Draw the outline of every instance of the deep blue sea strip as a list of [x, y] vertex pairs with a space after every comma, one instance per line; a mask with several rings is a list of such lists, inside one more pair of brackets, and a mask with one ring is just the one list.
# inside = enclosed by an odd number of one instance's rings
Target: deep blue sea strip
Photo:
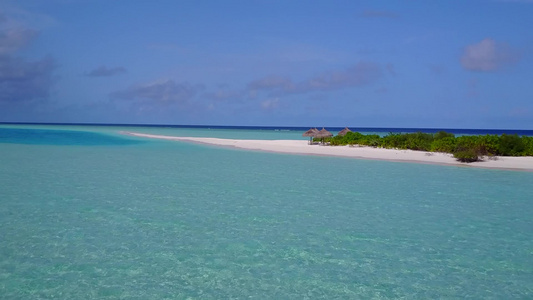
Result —
[[[477, 129], [455, 128], [411, 128], [389, 127], [349, 127], [352, 131], [363, 132], [401, 133], [411, 133], [415, 132], [434, 133], [444, 131], [455, 134], [480, 135], [487, 135], [516, 134], [522, 136], [533, 136], [533, 130], [517, 129]], [[305, 131], [311, 128], [301, 126], [297, 127], [291, 126], [231, 126], [209, 125], [170, 125], [148, 124], [114, 124], [92, 123], [16, 123], [0, 122], [0, 124], [13, 125], [53, 125], [76, 126], [109, 126], [132, 127], [172, 128], [188, 128], [211, 129], [227, 129], [250, 130], [270, 130]], [[324, 127], [330, 131], [340, 131], [345, 127]]]

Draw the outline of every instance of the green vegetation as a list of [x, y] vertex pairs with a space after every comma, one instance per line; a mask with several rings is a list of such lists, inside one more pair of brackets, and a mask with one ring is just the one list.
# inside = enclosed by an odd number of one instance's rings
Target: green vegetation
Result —
[[378, 135], [365, 135], [358, 132], [349, 132], [344, 136], [335, 136], [324, 140], [334, 146], [341, 145], [358, 145], [385, 148], [406, 149], [423, 151], [452, 153], [456, 159], [462, 162], [471, 162], [480, 160], [485, 156], [533, 156], [533, 137], [502, 134], [504, 135], [462, 136], [457, 137], [453, 134], [441, 131], [434, 134], [418, 132], [401, 134], [399, 133], [391, 133], [382, 137]]

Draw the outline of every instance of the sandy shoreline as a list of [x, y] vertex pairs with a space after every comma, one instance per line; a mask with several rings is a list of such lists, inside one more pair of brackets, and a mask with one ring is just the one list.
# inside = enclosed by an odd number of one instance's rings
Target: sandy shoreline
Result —
[[406, 150], [387, 149], [367, 147], [333, 146], [309, 145], [307, 141], [303, 140], [245, 140], [191, 137], [180, 137], [148, 134], [122, 131], [123, 134], [140, 137], [162, 139], [206, 144], [211, 145], [229, 147], [233, 147], [241, 149], [262, 151], [291, 154], [329, 156], [345, 157], [350, 158], [404, 162], [412, 162], [430, 164], [449, 165], [486, 168], [513, 170], [533, 171], [533, 157], [499, 157], [495, 160], [487, 160], [467, 164], [456, 161], [451, 154]]

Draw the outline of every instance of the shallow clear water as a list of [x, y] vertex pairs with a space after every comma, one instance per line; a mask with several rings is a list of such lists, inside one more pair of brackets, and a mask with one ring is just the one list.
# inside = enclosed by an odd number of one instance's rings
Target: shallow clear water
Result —
[[[533, 173], [375, 161], [251, 152], [176, 142], [123, 137], [116, 133], [124, 128], [72, 127], [105, 135], [105, 144], [60, 144], [0, 143], [0, 295], [4, 298], [61, 298], [65, 299], [116, 298], [148, 299], [173, 298], [223, 299], [228, 298], [290, 299], [315, 298], [336, 299], [393, 298], [420, 299], [449, 298], [502, 299], [533, 297]], [[147, 133], [175, 133], [174, 129], [138, 128]], [[232, 131], [222, 134], [237, 138], [252, 134]], [[263, 138], [261, 131], [253, 138]], [[276, 135], [269, 131], [266, 139]]]

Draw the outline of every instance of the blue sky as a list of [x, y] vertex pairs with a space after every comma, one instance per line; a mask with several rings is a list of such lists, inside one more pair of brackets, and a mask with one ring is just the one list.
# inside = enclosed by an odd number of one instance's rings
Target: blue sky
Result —
[[12, 1], [0, 0], [0, 122], [59, 122], [212, 125], [403, 127], [533, 129], [533, 1], [524, 0], [420, 1], [253, 1], [125, 1], [82, 0]]

